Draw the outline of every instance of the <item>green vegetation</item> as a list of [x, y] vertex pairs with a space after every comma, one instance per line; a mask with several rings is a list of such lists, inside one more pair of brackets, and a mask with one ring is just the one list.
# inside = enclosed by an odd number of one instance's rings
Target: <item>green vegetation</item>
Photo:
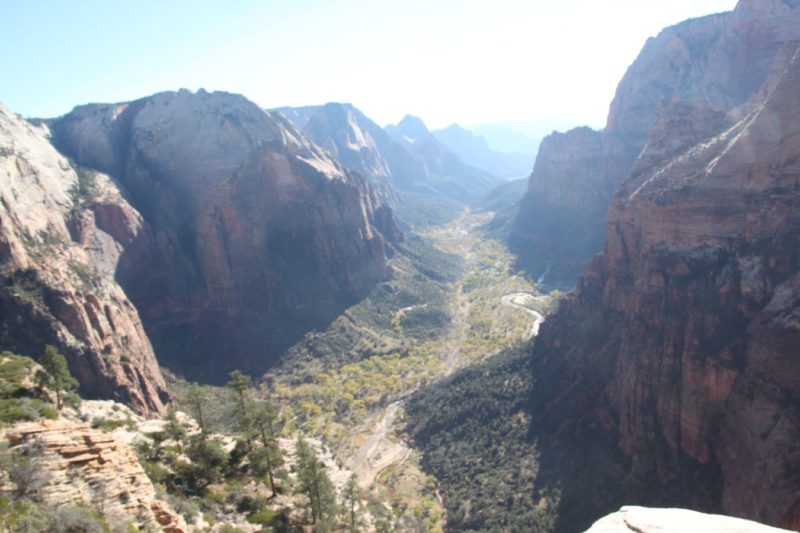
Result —
[[99, 289], [101, 284], [100, 276], [92, 266], [82, 262], [70, 259], [68, 262], [68, 266], [71, 273], [76, 277], [79, 284], [82, 289], [88, 291]]
[[[163, 432], [148, 435], [151, 439], [138, 447], [140, 461], [151, 480], [180, 513], [190, 521], [201, 512], [208, 522], [226, 516], [232, 508], [246, 515], [248, 522], [270, 527], [277, 531], [288, 531], [288, 510], [269, 504], [275, 496], [291, 490], [291, 483], [283, 467], [284, 459], [278, 441], [283, 425], [280, 413], [270, 404], [257, 398], [249, 377], [238, 371], [231, 373], [227, 389], [189, 384], [180, 388], [179, 405], [191, 413], [197, 423], [196, 429], [184, 424], [173, 409], [168, 412]], [[213, 432], [226, 419], [224, 437]], [[233, 438], [232, 448], [224, 441]]]
[[464, 209], [463, 203], [441, 196], [433, 197], [429, 191], [403, 191], [402, 196], [403, 201], [398, 207], [397, 216], [403, 225], [415, 228], [423, 228], [434, 225], [445, 224], [456, 218]]
[[312, 448], [305, 441], [299, 434], [296, 443], [297, 463], [296, 468], [300, 492], [308, 498], [308, 507], [311, 517], [311, 522], [315, 527], [315, 531], [324, 532], [332, 530], [338, 513], [333, 485], [327, 475], [324, 465], [320, 462]]
[[364, 496], [363, 492], [360, 488], [355, 477], [351, 476], [344, 488], [342, 507], [342, 512], [344, 513], [349, 533], [356, 533], [362, 526], [360, 503]]
[[25, 301], [36, 304], [43, 301], [44, 295], [44, 286], [38, 278], [37, 274], [32, 270], [22, 270], [13, 272], [6, 278], [5, 289], [15, 296]]
[[423, 453], [423, 464], [436, 476], [448, 513], [448, 529], [455, 531], [548, 531], [553, 529], [559, 498], [559, 492], [537, 486], [538, 466], [536, 444], [528, 439], [530, 421], [524, 409], [530, 390], [532, 378], [526, 350], [518, 347], [508, 350], [486, 362], [462, 371], [446, 381], [418, 392], [407, 403], [408, 432]]
[[37, 374], [35, 361], [31, 357], [17, 355], [7, 351], [0, 354], [0, 424], [9, 424], [19, 421], [28, 421], [43, 418], [54, 419], [58, 418], [58, 412], [50, 403], [48, 393], [41, 386], [49, 386], [45, 383], [38, 383], [36, 378]]
[[98, 417], [93, 419], [91, 422], [91, 428], [100, 429], [103, 431], [111, 432], [118, 428], [125, 427], [132, 429], [136, 429], [136, 423], [130, 419], [121, 419], [117, 420]]
[[16, 533], [62, 532], [67, 533], [77, 532], [84, 533], [108, 533], [112, 530], [101, 514], [88, 507], [80, 505], [66, 505], [55, 508], [28, 499], [22, 500], [15, 500], [0, 496], [0, 531], [12, 531]]
[[[515, 292], [537, 293], [534, 284], [512, 270], [513, 257], [498, 243], [476, 234], [475, 228], [483, 222], [486, 215], [460, 217], [447, 226], [430, 230], [424, 237], [409, 235], [392, 259], [393, 279], [375, 287], [366, 299], [348, 310], [323, 331], [309, 333], [283, 357], [281, 364], [259, 380], [259, 388], [253, 387], [249, 377], [239, 372], [232, 373], [227, 388], [190, 385], [170, 377], [180, 405], [197, 419], [204, 433], [223, 430], [237, 435], [237, 443], [220, 478], [198, 493], [202, 513], [214, 514], [214, 500], [227, 499], [231, 480], [246, 486], [249, 480], [260, 479], [269, 505], [247, 515], [252, 523], [284, 524], [285, 512], [269, 504], [274, 493], [308, 493], [314, 485], [299, 479], [301, 469], [294, 465], [298, 479], [287, 480], [280, 466], [277, 436], [289, 437], [304, 434], [320, 438], [341, 459], [353, 457], [374, 432], [390, 405], [397, 405], [397, 421], [404, 420], [403, 399], [441, 379], [443, 375], [494, 356], [505, 346], [522, 344], [530, 335], [533, 318], [523, 310], [503, 303], [503, 296]], [[378, 531], [409, 530], [442, 531], [446, 521], [432, 467], [423, 472], [420, 453], [400, 450], [397, 461], [370, 475], [373, 484], [361, 495], [354, 484], [340, 493], [342, 513], [334, 523], [357, 531], [360, 513], [369, 512]], [[408, 438], [391, 424], [384, 430], [386, 442], [401, 443]], [[539, 494], [510, 500], [524, 504], [533, 498], [544, 516], [547, 499]], [[166, 472], [154, 472], [168, 488], [173, 469], [163, 458], [160, 463]], [[512, 438], [505, 453], [522, 455], [527, 448]], [[553, 305], [552, 299], [536, 297], [535, 309], [546, 313]], [[503, 487], [523, 486], [527, 470]], [[323, 516], [310, 510], [308, 522]]]
[[98, 194], [97, 179], [97, 172], [89, 168], [81, 166], [71, 159], [69, 161], [76, 173], [77, 177], [77, 181], [71, 188], [69, 192], [72, 198], [75, 203], [84, 204], [89, 203], [96, 198]]
[[12, 488], [0, 495], [0, 531], [38, 533], [43, 531], [68, 532], [105, 533], [110, 531], [109, 526], [101, 515], [92, 508], [81, 505], [67, 505], [54, 508], [41, 503], [40, 492], [49, 479], [47, 473], [40, 468], [38, 462], [41, 451], [34, 443], [10, 450], [6, 447], [0, 448], [0, 471], [4, 472]]
[[38, 386], [48, 388], [55, 392], [56, 396], [56, 406], [60, 411], [64, 404], [64, 394], [78, 387], [78, 382], [70, 373], [66, 359], [63, 355], [58, 352], [57, 348], [51, 345], [46, 345], [44, 352], [40, 360], [42, 368], [35, 373], [35, 380]]
[[5, 398], [18, 396], [26, 394], [30, 389], [31, 382], [29, 378], [34, 374], [34, 368], [37, 366], [32, 358], [25, 356], [17, 355], [5, 350], [0, 356], [0, 396]]

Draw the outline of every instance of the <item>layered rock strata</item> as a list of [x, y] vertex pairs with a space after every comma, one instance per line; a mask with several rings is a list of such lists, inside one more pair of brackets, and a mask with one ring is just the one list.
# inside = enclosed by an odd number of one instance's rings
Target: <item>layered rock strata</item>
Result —
[[130, 405], [140, 412], [162, 412], [169, 397], [151, 346], [136, 310], [114, 277], [125, 248], [138, 238], [143, 228], [142, 217], [132, 208], [110, 176], [74, 165], [50, 146], [46, 129], [34, 127], [0, 105], [0, 344], [3, 349], [32, 355], [41, 354], [46, 343], [56, 345], [67, 357], [71, 371], [80, 381], [82, 395], [112, 398]]
[[629, 175], [655, 123], [662, 100], [672, 98], [692, 102], [706, 102], [718, 110], [730, 111], [744, 104], [763, 84], [777, 53], [785, 43], [800, 38], [800, 4], [795, 0], [742, 0], [732, 12], [692, 19], [666, 29], [648, 41], [619, 84], [603, 131], [592, 134], [582, 130], [552, 136], [544, 141], [509, 240], [510, 244], [537, 275], [551, 265], [551, 280], [572, 283], [593, 254], [602, 250], [604, 219], [616, 189]]
[[587, 518], [625, 503], [686, 506], [714, 511], [792, 529], [800, 529], [800, 413], [800, 211], [800, 52], [795, 43], [783, 49], [759, 94], [736, 113], [725, 114], [707, 105], [667, 101], [629, 180], [623, 184], [609, 212], [604, 253], [595, 257], [578, 283], [577, 293], [545, 325], [533, 351], [535, 385], [531, 409], [537, 415], [534, 432], [542, 432], [544, 477], [564, 480], [562, 527], [585, 526]]
[[124, 104], [82, 106], [51, 124], [55, 146], [85, 166], [112, 175], [126, 189], [132, 205], [143, 215], [144, 227], [124, 250], [116, 276], [139, 311], [160, 359], [198, 379], [221, 380], [234, 367], [256, 373], [270, 366], [283, 351], [311, 328], [324, 326], [348, 306], [360, 299], [378, 282], [391, 276], [386, 260], [386, 241], [378, 227], [395, 239], [392, 214], [362, 177], [346, 170], [306, 138], [281, 115], [264, 111], [244, 98], [233, 94], [182, 91], [165, 93]]
[[6, 436], [13, 447], [27, 449], [45, 480], [38, 493], [46, 504], [56, 507], [72, 504], [88, 504], [100, 511], [105, 519], [117, 528], [133, 525], [142, 530], [158, 529], [167, 533], [181, 533], [187, 531], [185, 521], [166, 504], [156, 498], [154, 487], [129, 447], [115, 439], [113, 435], [72, 422], [44, 421], [16, 424], [6, 432]]

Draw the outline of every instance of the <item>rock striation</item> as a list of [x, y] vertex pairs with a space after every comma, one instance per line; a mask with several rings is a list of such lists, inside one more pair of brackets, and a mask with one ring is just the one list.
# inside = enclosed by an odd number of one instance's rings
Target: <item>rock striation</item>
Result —
[[127, 445], [117, 441], [114, 436], [78, 423], [58, 421], [43, 421], [16, 424], [7, 430], [6, 436], [13, 447], [25, 447], [35, 453], [36, 464], [47, 477], [38, 493], [46, 504], [57, 507], [69, 504], [88, 504], [102, 512], [105, 519], [118, 528], [132, 524], [142, 530], [158, 529], [167, 533], [181, 533], [187, 531], [184, 519], [156, 497], [154, 487], [131, 450]]
[[395, 187], [403, 187], [412, 183], [424, 173], [424, 168], [402, 147], [393, 141], [384, 130], [351, 104], [341, 103], [328, 103], [320, 106], [290, 107], [274, 109], [287, 117], [312, 141], [329, 152], [336, 160], [349, 169], [358, 172], [367, 177], [373, 187], [389, 205], [396, 205], [398, 201]]
[[590, 133], [584, 129], [551, 136], [543, 141], [526, 196], [523, 200], [509, 239], [511, 246], [537, 275], [550, 266], [552, 280], [573, 283], [592, 255], [603, 248], [603, 222], [615, 191], [629, 175], [656, 121], [662, 101], [672, 98], [689, 102], [703, 101], [720, 110], [730, 111], [744, 104], [764, 83], [776, 56], [784, 44], [800, 38], [800, 10], [795, 0], [741, 0], [734, 11], [690, 20], [665, 29], [656, 37], [648, 41], [619, 84], [603, 131]]
[[83, 106], [50, 123], [54, 145], [82, 165], [113, 176], [124, 188], [132, 205], [142, 216], [143, 226], [124, 250], [115, 275], [137, 308], [160, 359], [198, 379], [221, 380], [233, 368], [257, 373], [269, 367], [283, 351], [311, 328], [323, 326], [391, 274], [386, 260], [387, 240], [397, 237], [391, 212], [361, 176], [348, 171], [300, 133], [284, 116], [264, 111], [238, 94], [183, 91], [162, 93], [129, 103]]
[[609, 211], [604, 252], [593, 259], [579, 281], [576, 294], [546, 323], [533, 350], [535, 384], [531, 407], [537, 432], [554, 437], [548, 442], [541, 436], [544, 478], [565, 480], [560, 527], [570, 530], [623, 503], [688, 507], [728, 514], [795, 530], [800, 529], [800, 416], [797, 409], [800, 391], [800, 122], [800, 52], [795, 42], [782, 48], [760, 91], [736, 111], [727, 114], [705, 103], [666, 101], [628, 180], [621, 186]]
[[142, 218], [108, 175], [76, 166], [51, 146], [46, 128], [37, 128], [16, 116], [0, 104], [0, 344], [2, 348], [25, 354], [41, 354], [46, 343], [56, 345], [67, 357], [71, 371], [81, 382], [81, 393], [86, 396], [111, 398], [127, 403], [140, 412], [161, 413], [169, 397], [151, 346], [136, 310], [114, 277], [125, 248], [138, 237], [143, 228]]

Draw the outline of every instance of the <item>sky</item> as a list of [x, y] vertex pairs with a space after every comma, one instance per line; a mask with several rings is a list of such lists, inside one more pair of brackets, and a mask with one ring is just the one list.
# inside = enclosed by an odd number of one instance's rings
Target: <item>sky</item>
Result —
[[0, 103], [26, 117], [49, 117], [62, 115], [81, 103], [127, 101], [165, 90], [205, 88], [240, 93], [263, 107], [312, 105], [333, 101], [352, 103], [381, 125], [398, 122], [407, 112], [422, 117], [431, 129], [458, 124], [552, 121], [602, 127], [618, 81], [646, 41], [665, 27], [685, 19], [733, 9], [736, 0], [481, 0], [217, 0], [128, 0], [0, 0], [2, 10]]

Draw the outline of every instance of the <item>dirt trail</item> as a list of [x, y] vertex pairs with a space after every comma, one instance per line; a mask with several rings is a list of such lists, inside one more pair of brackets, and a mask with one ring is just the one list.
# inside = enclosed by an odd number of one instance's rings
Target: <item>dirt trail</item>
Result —
[[[394, 433], [395, 423], [402, 415], [405, 401], [401, 399], [390, 404], [383, 410], [375, 414], [365, 423], [355, 431], [354, 435], [366, 436], [355, 455], [348, 462], [348, 466], [355, 474], [361, 487], [366, 488], [380, 480], [380, 474], [390, 467], [403, 464], [411, 454], [411, 448]], [[460, 360], [462, 347], [466, 340], [470, 329], [469, 319], [471, 303], [463, 293], [464, 281], [464, 277], [452, 284], [452, 322], [446, 341], [447, 347], [442, 359], [444, 370], [438, 379], [446, 377], [467, 364]], [[491, 214], [484, 213], [476, 215], [465, 213], [461, 219], [462, 223], [457, 223], [438, 232], [438, 244], [449, 253], [456, 254], [464, 259], [466, 273], [472, 270], [479, 259], [474, 251], [475, 241], [472, 233], [491, 218]], [[544, 317], [541, 313], [526, 306], [529, 298], [538, 299], [530, 293], [511, 293], [502, 298], [504, 304], [520, 308], [534, 317], [530, 336], [535, 336]], [[401, 394], [404, 398], [413, 393], [413, 389]]]
[[389, 434], [394, 425], [399, 410], [402, 406], [402, 401], [396, 401], [391, 404], [372, 421], [375, 425], [371, 428], [371, 433], [356, 453], [350, 466], [356, 476], [360, 486], [366, 488], [371, 485], [383, 470], [395, 464], [400, 464], [407, 458], [411, 451], [405, 443], [392, 439]]

